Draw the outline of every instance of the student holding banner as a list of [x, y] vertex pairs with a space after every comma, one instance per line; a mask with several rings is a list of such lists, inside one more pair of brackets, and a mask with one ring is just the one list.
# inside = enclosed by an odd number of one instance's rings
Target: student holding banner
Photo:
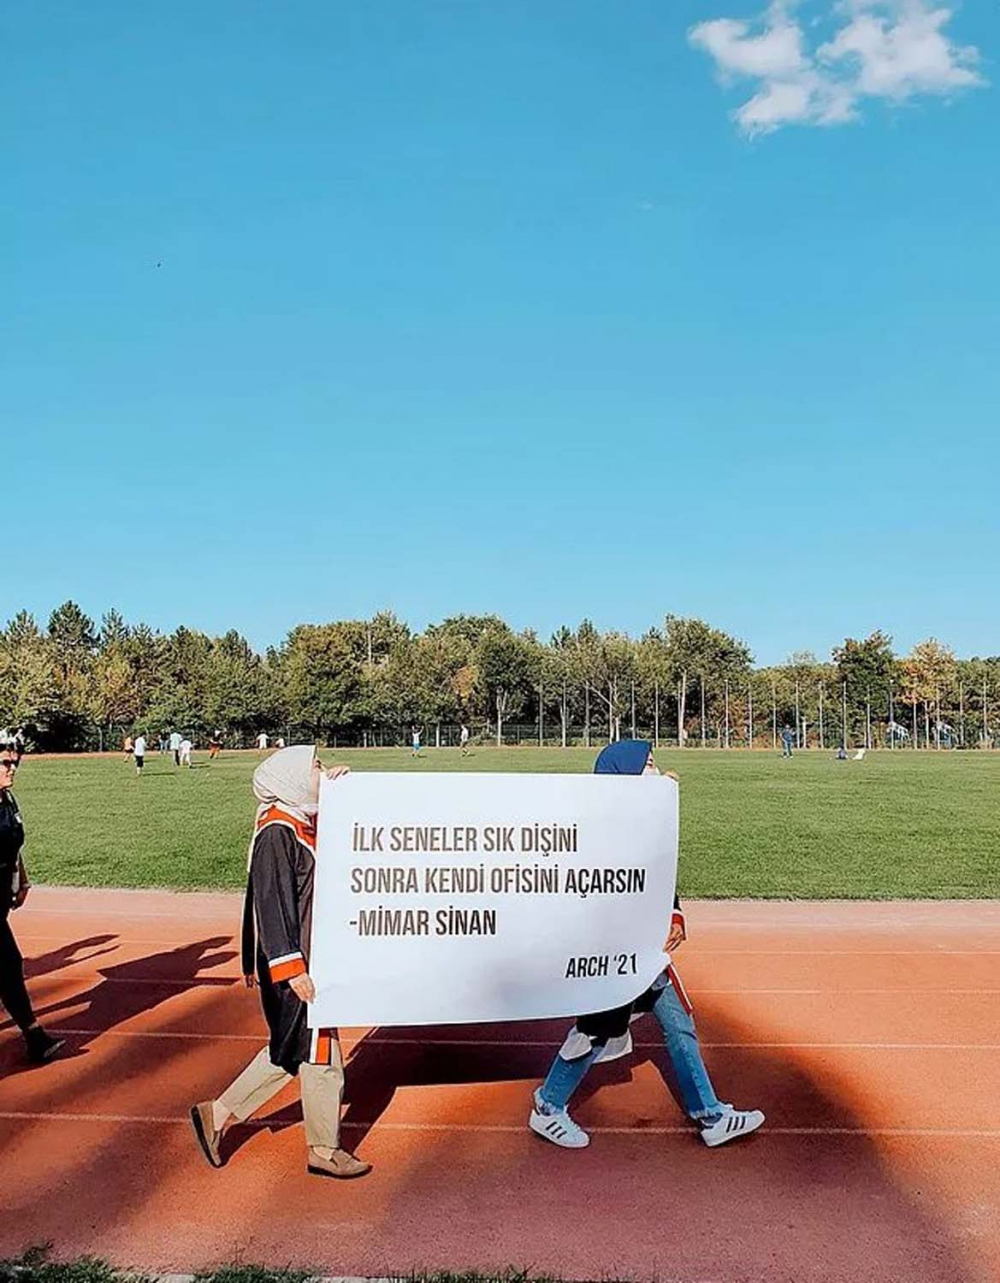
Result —
[[[221, 1144], [224, 1133], [235, 1121], [245, 1121], [297, 1075], [300, 1082], [310, 1173], [342, 1179], [363, 1176], [371, 1166], [340, 1147], [339, 1137], [344, 1071], [336, 1029], [309, 1030], [306, 1005], [314, 1000], [316, 991], [308, 970], [312, 920], [317, 810], [322, 769], [313, 746], [294, 746], [277, 751], [255, 770], [252, 787], [259, 803], [251, 846], [243, 925], [243, 964], [248, 986], [257, 980], [271, 1041], [217, 1099], [196, 1103], [189, 1113], [202, 1154], [213, 1167], [222, 1167]], [[347, 767], [335, 767], [326, 773], [332, 780], [347, 772]]]
[[[758, 1129], [765, 1120], [761, 1110], [739, 1111], [718, 1099], [702, 1057], [690, 1003], [672, 962], [640, 997], [621, 1008], [579, 1017], [567, 1036], [541, 1087], [535, 1093], [528, 1126], [537, 1134], [563, 1148], [582, 1148], [588, 1145], [591, 1137], [568, 1115], [568, 1102], [593, 1064], [618, 1058], [631, 1051], [630, 1021], [641, 1013], [652, 1012], [662, 1029], [665, 1045], [687, 1115], [700, 1126], [701, 1139], [712, 1148]], [[606, 746], [595, 763], [596, 774], [659, 774], [648, 742], [629, 739]], [[684, 916], [676, 896], [671, 925], [665, 948], [671, 955], [686, 939]]]

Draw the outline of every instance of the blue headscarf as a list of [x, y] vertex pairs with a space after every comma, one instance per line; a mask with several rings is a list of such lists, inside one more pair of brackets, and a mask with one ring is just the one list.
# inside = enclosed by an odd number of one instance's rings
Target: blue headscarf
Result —
[[646, 741], [631, 739], [621, 741], [607, 745], [600, 753], [595, 763], [594, 774], [615, 774], [642, 775], [651, 751], [651, 744]]

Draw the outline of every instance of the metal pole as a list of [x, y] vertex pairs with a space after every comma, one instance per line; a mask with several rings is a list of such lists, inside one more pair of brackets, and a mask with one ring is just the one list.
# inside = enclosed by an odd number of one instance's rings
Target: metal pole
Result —
[[865, 744], [866, 750], [871, 750], [872, 746], [871, 727], [871, 714], [870, 691], [870, 687], [866, 687], [866, 740]]
[[776, 696], [776, 683], [772, 676], [772, 749], [776, 751], [777, 747], [777, 719]]
[[962, 747], [965, 748], [965, 726], [964, 703], [964, 685], [960, 680], [959, 689], [959, 708], [960, 718], [959, 741]]
[[824, 740], [823, 701], [823, 686], [821, 681], [818, 685], [818, 706], [819, 736], [820, 748], [822, 751], [825, 747]]
[[753, 746], [754, 731], [753, 724], [753, 709], [752, 686], [748, 683], [748, 715], [749, 737], [748, 747], [752, 750]]
[[636, 739], [635, 696], [635, 683], [633, 678], [631, 681], [631, 735], [632, 739]]
[[724, 731], [724, 745], [727, 750], [730, 746], [729, 715], [729, 679], [725, 678], [725, 699], [724, 710], [725, 714]]
[[795, 709], [796, 731], [796, 746], [801, 749], [803, 747], [801, 741], [801, 728], [800, 701], [799, 682], [796, 678], [795, 687]]
[[889, 699], [890, 742], [890, 750], [894, 749], [895, 743], [894, 695], [893, 685], [890, 680], [888, 691]]
[[844, 749], [848, 746], [847, 741], [848, 737], [847, 730], [847, 713], [846, 690], [846, 680], [842, 684], [842, 742]]
[[544, 710], [543, 687], [540, 683], [539, 690], [539, 747], [544, 747]]

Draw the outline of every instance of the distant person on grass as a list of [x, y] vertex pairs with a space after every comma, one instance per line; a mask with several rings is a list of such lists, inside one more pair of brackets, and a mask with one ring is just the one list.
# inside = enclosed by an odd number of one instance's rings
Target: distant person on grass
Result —
[[413, 726], [411, 732], [411, 756], [419, 756], [421, 751], [421, 732], [419, 727]]
[[124, 755], [126, 761], [133, 755], [134, 743], [132, 736], [128, 735], [124, 739], [123, 747]]
[[463, 723], [460, 728], [460, 747], [462, 756], [466, 756], [468, 752], [469, 736], [469, 728]]
[[146, 737], [141, 732], [134, 741], [133, 750], [136, 772], [137, 775], [141, 775], [144, 763], [147, 745]]
[[257, 737], [257, 748], [259, 753], [265, 752], [268, 746], [268, 735], [264, 732], [260, 732]]
[[25, 836], [21, 815], [11, 790], [20, 759], [16, 741], [5, 737], [0, 743], [0, 1001], [24, 1038], [30, 1060], [37, 1064], [50, 1060], [64, 1044], [64, 1039], [54, 1038], [45, 1032], [36, 1020], [24, 981], [23, 960], [9, 924], [9, 913], [24, 905], [30, 886], [21, 854]]
[[[247, 1120], [295, 1076], [299, 1076], [310, 1173], [342, 1179], [365, 1175], [371, 1166], [340, 1147], [340, 1108], [345, 1080], [337, 1029], [309, 1030], [306, 1005], [315, 999], [316, 988], [308, 972], [312, 915], [317, 811], [322, 768], [313, 746], [294, 746], [275, 752], [254, 772], [253, 789], [259, 803], [251, 848], [243, 924], [243, 965], [248, 984], [259, 982], [263, 1009], [271, 1041], [217, 1099], [200, 1102], [191, 1108], [191, 1119], [200, 1147], [211, 1166], [223, 1166], [220, 1147], [225, 1130], [234, 1122]], [[340, 765], [325, 772], [331, 780], [347, 773], [349, 768]]]
[[793, 746], [795, 737], [792, 728], [786, 723], [781, 731], [782, 749], [782, 757], [792, 757]]
[[174, 765], [180, 767], [180, 752], [182, 741], [182, 737], [179, 732], [174, 731], [170, 734], [169, 741], [169, 747], [174, 759]]
[[[569, 1115], [567, 1104], [593, 1064], [619, 1058], [631, 1052], [630, 1020], [651, 1011], [659, 1024], [685, 1113], [699, 1126], [701, 1139], [708, 1147], [716, 1147], [758, 1129], [765, 1120], [761, 1110], [740, 1111], [718, 1099], [703, 1060], [690, 1004], [672, 961], [644, 994], [623, 1007], [579, 1017], [557, 1054], [541, 1087], [535, 1091], [529, 1126], [533, 1132], [563, 1148], [584, 1148], [591, 1138]], [[646, 741], [628, 740], [608, 745], [599, 756], [594, 768], [596, 774], [659, 775], [650, 746]], [[686, 939], [685, 919], [676, 895], [665, 949], [671, 956]]]
[[209, 745], [209, 759], [213, 760], [218, 757], [222, 744], [223, 736], [221, 730], [216, 730], [211, 737]]
[[179, 765], [191, 768], [192, 764], [191, 755], [193, 747], [192, 741], [186, 736], [181, 742], [179, 753]]

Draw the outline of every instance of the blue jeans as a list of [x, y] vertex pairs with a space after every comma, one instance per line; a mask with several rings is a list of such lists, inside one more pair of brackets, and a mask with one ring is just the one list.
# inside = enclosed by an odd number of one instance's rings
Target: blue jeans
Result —
[[[652, 1011], [659, 1023], [685, 1112], [692, 1120], [710, 1123], [722, 1115], [723, 1107], [716, 1095], [702, 1057], [694, 1022], [677, 995], [673, 985], [669, 984], [660, 992]], [[573, 1060], [565, 1060], [561, 1055], [557, 1055], [539, 1092], [542, 1100], [553, 1109], [563, 1110], [599, 1055], [602, 1048], [593, 1046], [590, 1051]]]

